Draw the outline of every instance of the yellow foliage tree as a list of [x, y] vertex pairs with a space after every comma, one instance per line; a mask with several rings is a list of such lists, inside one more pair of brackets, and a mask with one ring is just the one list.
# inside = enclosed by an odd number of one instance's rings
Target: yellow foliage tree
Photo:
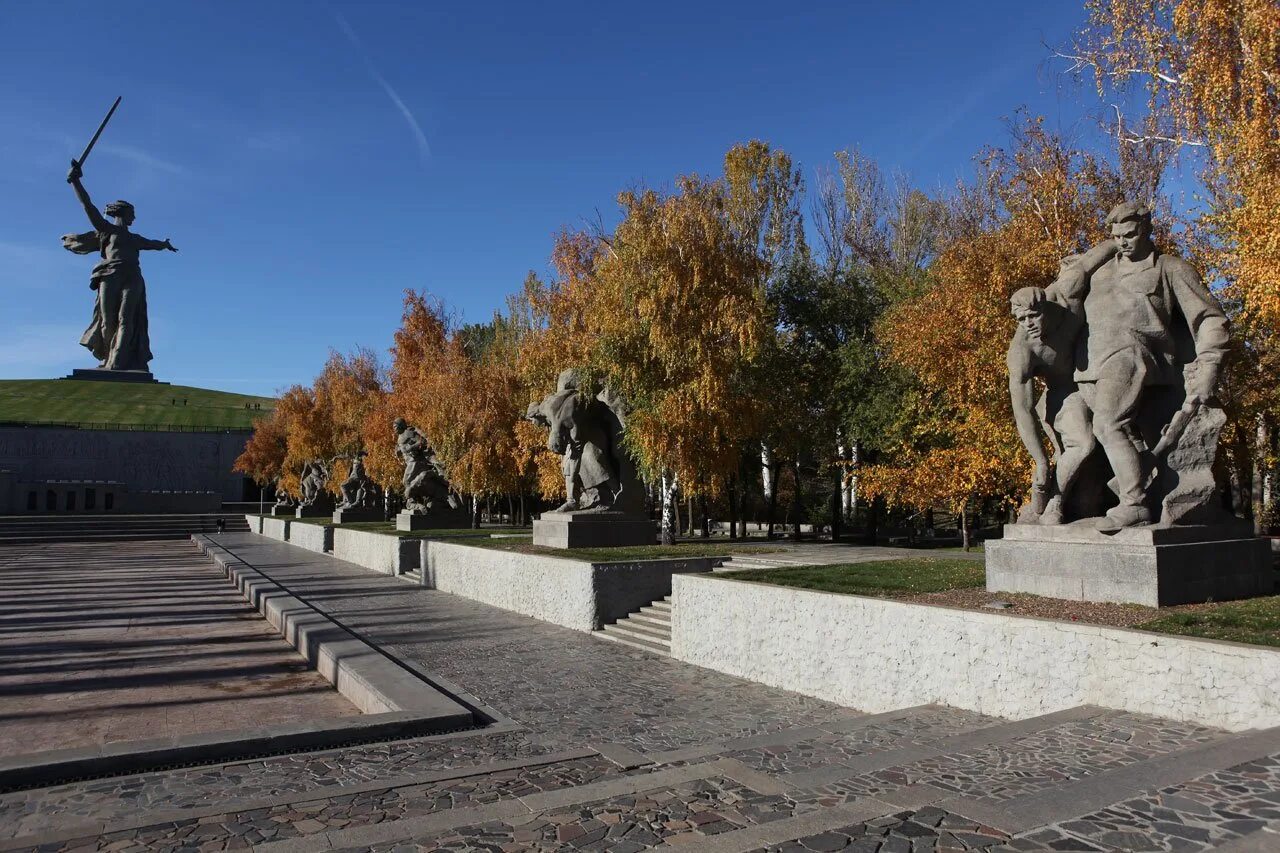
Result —
[[261, 487], [277, 483], [282, 478], [287, 454], [287, 427], [282, 414], [276, 409], [270, 414], [254, 423], [254, 431], [242, 452], [234, 462], [233, 470], [245, 474]]
[[392, 394], [394, 408], [428, 437], [454, 488], [476, 498], [506, 494], [521, 496], [536, 489], [536, 447], [531, 445], [532, 435], [523, 420], [529, 394], [519, 371], [519, 325], [497, 315], [491, 324], [458, 328], [440, 303], [429, 301], [425, 294], [406, 293], [402, 323], [393, 349]]

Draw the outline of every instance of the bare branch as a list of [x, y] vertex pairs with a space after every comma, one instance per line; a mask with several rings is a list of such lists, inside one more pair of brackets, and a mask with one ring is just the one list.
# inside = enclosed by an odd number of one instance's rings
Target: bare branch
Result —
[[1116, 128], [1112, 133], [1118, 141], [1129, 144], [1141, 144], [1153, 142], [1165, 142], [1180, 146], [1207, 147], [1207, 142], [1180, 137], [1174, 137], [1157, 134], [1144, 134], [1126, 133], [1123, 120], [1123, 115], [1118, 104], [1111, 105], [1117, 116]]
[[1069, 73], [1076, 73], [1087, 68], [1091, 69], [1097, 76], [1114, 78], [1140, 76], [1152, 77], [1170, 85], [1186, 85], [1186, 81], [1179, 77], [1154, 70], [1137, 68], [1115, 68], [1108, 70], [1103, 68], [1099, 62], [1086, 56], [1073, 54], [1067, 54], [1053, 48], [1049, 48], [1050, 52], [1058, 58], [1071, 62]]

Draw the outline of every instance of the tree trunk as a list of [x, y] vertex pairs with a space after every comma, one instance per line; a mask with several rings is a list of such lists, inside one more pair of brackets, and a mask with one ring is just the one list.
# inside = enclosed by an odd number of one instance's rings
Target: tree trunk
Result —
[[799, 458], [797, 457], [792, 467], [793, 475], [793, 500], [792, 507], [793, 521], [792, 540], [798, 542], [801, 537], [801, 527], [803, 515], [803, 510], [801, 490], [801, 475]]
[[694, 500], [692, 494], [687, 494], [685, 502], [686, 514], [685, 524], [686, 526], [684, 534], [687, 537], [692, 537], [694, 533], [695, 520], [694, 519]]
[[855, 441], [851, 444], [848, 470], [844, 481], [847, 511], [847, 518], [852, 521], [856, 510], [858, 495], [858, 468], [860, 461], [860, 443]]
[[867, 520], [864, 538], [865, 544], [873, 546], [877, 544], [879, 519], [883, 506], [883, 498], [877, 497], [871, 501], [867, 507]]
[[729, 538], [732, 540], [738, 540], [738, 521], [739, 505], [737, 491], [737, 476], [733, 474], [730, 478], [728, 485], [728, 493], [727, 497], [729, 510]]
[[675, 541], [675, 532], [679, 523], [678, 514], [678, 506], [675, 500], [675, 494], [677, 486], [676, 475], [666, 471], [662, 476], [660, 485], [661, 495], [661, 515], [660, 542], [665, 545], [672, 545]]
[[776, 479], [774, 475], [774, 459], [772, 451], [768, 446], [762, 445], [761, 454], [761, 468], [762, 492], [766, 500], [767, 510], [767, 538], [772, 539], [774, 535], [777, 501]]
[[700, 537], [706, 539], [710, 537], [710, 526], [711, 520], [708, 514], [707, 499], [704, 492], [699, 498], [699, 511], [701, 516]]
[[525, 496], [522, 491], [519, 495], [519, 526], [526, 526], [528, 523], [526, 508]]
[[472, 495], [472, 510], [471, 527], [474, 529], [480, 529], [480, 504], [478, 496]]
[[841, 525], [845, 511], [842, 500], [843, 490], [843, 469], [841, 465], [835, 465], [833, 472], [831, 503], [831, 542], [839, 542], [841, 534]]
[[1270, 438], [1268, 426], [1264, 415], [1259, 414], [1256, 419], [1256, 442], [1251, 455], [1253, 460], [1252, 485], [1251, 493], [1253, 512], [1254, 531], [1256, 535], [1266, 534], [1266, 490], [1266, 469], [1263, 463], [1270, 446]]
[[960, 515], [960, 526], [962, 538], [962, 548], [964, 552], [969, 552], [971, 548], [969, 522], [967, 508], [967, 503], [961, 508]]

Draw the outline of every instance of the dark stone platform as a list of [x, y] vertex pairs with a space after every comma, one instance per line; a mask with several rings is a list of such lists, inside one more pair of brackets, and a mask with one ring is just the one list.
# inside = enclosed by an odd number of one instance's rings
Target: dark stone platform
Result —
[[166, 382], [162, 383], [155, 379], [153, 374], [149, 371], [129, 370], [114, 370], [98, 368], [92, 369], [74, 369], [73, 373], [63, 378], [70, 380], [106, 381], [139, 383], [170, 384]]
[[533, 543], [540, 546], [566, 549], [592, 547], [623, 547], [655, 544], [657, 537], [656, 524], [647, 518], [617, 511], [579, 511], [575, 512], [545, 512], [533, 524]]
[[294, 518], [302, 518], [331, 517], [335, 510], [334, 502], [329, 496], [324, 495], [314, 503], [309, 505], [299, 506], [294, 510]]
[[1138, 604], [1154, 607], [1235, 599], [1272, 594], [1274, 574], [1269, 542], [1253, 535], [1251, 526], [1243, 521], [1217, 525], [1147, 526], [1124, 529], [1112, 535], [1093, 530], [1091, 520], [1068, 525], [1044, 526], [1029, 524], [1005, 525], [1003, 539], [989, 541], [985, 544], [987, 589], [991, 592], [1018, 592], [1071, 600]]
[[384, 521], [384, 510], [379, 507], [350, 507], [352, 508], [337, 509], [332, 512], [332, 523], [339, 524], [354, 522]]

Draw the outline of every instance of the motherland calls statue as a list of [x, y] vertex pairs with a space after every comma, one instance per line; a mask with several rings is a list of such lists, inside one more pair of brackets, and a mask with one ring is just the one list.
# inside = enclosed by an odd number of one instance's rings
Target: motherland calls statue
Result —
[[98, 253], [101, 259], [92, 271], [90, 288], [97, 292], [92, 321], [79, 341], [99, 360], [99, 369], [146, 372], [152, 357], [149, 339], [145, 284], [140, 268], [139, 253], [144, 250], [178, 251], [168, 239], [161, 241], [145, 238], [128, 230], [135, 218], [134, 207], [126, 201], [111, 202], [100, 214], [81, 183], [81, 162], [73, 161], [67, 177], [94, 230], [86, 233], [65, 235], [62, 239], [64, 247], [77, 254]]
[[450, 508], [458, 508], [459, 502], [450, 490], [442, 467], [436, 460], [434, 451], [423, 435], [402, 418], [395, 418], [394, 427], [397, 436], [395, 454], [405, 465], [402, 481], [402, 488], [406, 504], [405, 515], [424, 516], [441, 502], [446, 502]]
[[529, 406], [526, 418], [549, 429], [547, 447], [561, 456], [567, 500], [554, 512], [598, 512], [610, 510], [638, 513], [643, 511], [643, 496], [633, 463], [623, 446], [626, 413], [624, 403], [605, 388], [592, 394], [582, 388], [581, 378], [576, 370], [564, 370], [559, 376], [556, 390], [540, 402]]
[[[1024, 288], [1013, 295], [1011, 308], [1020, 325], [1008, 350], [1010, 392], [1021, 439], [1037, 464], [1032, 496], [1018, 522], [1057, 525], [1085, 519], [1105, 534], [1143, 525], [1206, 524], [1224, 520], [1211, 470], [1225, 414], [1213, 399], [1228, 341], [1228, 323], [1222, 309], [1192, 266], [1175, 256], [1162, 253], [1152, 244], [1150, 211], [1143, 205], [1125, 202], [1111, 211], [1106, 221], [1113, 238], [1080, 258], [1065, 260], [1060, 278], [1046, 288]], [[1044, 455], [1036, 414], [1054, 449], [1053, 465]], [[1046, 391], [1037, 403], [1033, 401], [1033, 378], [1042, 378]]]

